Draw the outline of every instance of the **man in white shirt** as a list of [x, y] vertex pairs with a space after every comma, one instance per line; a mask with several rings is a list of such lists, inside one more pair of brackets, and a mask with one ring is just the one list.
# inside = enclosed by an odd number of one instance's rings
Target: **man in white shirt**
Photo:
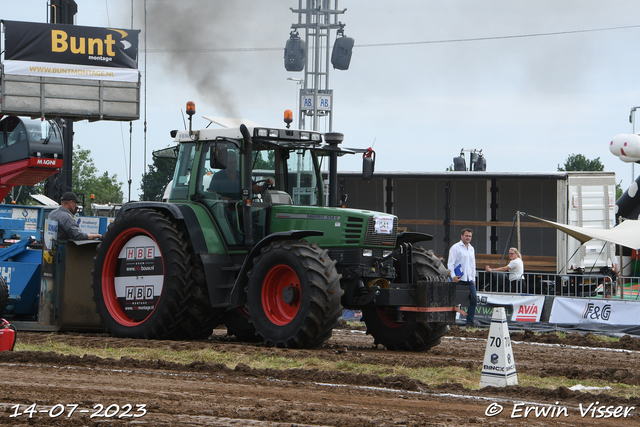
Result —
[[477, 293], [475, 283], [476, 270], [475, 251], [471, 243], [473, 230], [466, 228], [461, 230], [461, 241], [453, 245], [449, 251], [448, 268], [451, 272], [452, 280], [458, 284], [468, 286], [471, 299], [467, 315], [466, 326], [477, 326], [474, 320], [477, 302]]

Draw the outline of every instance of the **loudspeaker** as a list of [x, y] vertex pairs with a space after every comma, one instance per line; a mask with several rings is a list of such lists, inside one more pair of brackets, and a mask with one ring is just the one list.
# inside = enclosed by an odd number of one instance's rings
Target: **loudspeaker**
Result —
[[454, 167], [454, 171], [466, 171], [466, 161], [464, 156], [453, 157]]
[[306, 60], [306, 42], [298, 38], [292, 38], [287, 41], [285, 49], [284, 61], [285, 69], [288, 71], [301, 71], [304, 69]]
[[479, 156], [475, 164], [474, 165], [474, 170], [477, 171], [486, 171], [486, 160], [483, 156]]
[[354, 44], [354, 39], [349, 37], [340, 37], [336, 39], [333, 49], [331, 58], [331, 62], [334, 68], [334, 69], [345, 70], [349, 68], [353, 48]]

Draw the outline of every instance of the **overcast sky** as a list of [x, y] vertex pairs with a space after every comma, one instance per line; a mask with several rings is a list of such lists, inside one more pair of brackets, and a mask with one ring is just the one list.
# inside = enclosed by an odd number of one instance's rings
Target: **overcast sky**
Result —
[[[378, 0], [339, 0], [338, 7], [347, 11], [338, 19], [345, 24], [345, 34], [356, 39], [350, 70], [330, 70], [330, 87], [333, 91], [333, 131], [345, 133], [345, 146], [366, 148], [375, 142], [376, 171], [444, 171], [463, 148], [482, 150], [489, 171], [556, 171], [572, 153], [600, 159], [626, 190], [632, 179], [632, 167], [610, 154], [607, 146], [615, 134], [633, 132], [629, 118], [630, 108], [640, 105], [639, 73], [640, 3], [636, 0], [446, 0], [404, 0], [393, 2]], [[133, 123], [132, 180], [131, 199], [137, 201], [144, 164], [151, 164], [151, 151], [172, 145], [169, 131], [184, 127], [182, 113], [188, 100], [196, 101], [195, 128], [208, 124], [201, 115], [239, 117], [268, 126], [282, 126], [283, 110], [296, 108], [298, 84], [286, 78], [302, 78], [304, 74], [285, 71], [282, 52], [297, 17], [289, 8], [298, 6], [298, 0], [147, 0], [147, 50], [145, 55], [144, 0], [78, 0], [77, 25], [131, 29], [133, 3], [133, 27], [141, 30], [139, 67], [143, 81], [141, 119]], [[75, 145], [91, 151], [99, 171], [117, 175], [127, 200], [129, 169], [129, 124], [114, 122], [75, 122]], [[0, 19], [47, 22], [47, 0], [0, 0]], [[359, 170], [361, 161], [355, 157], [342, 162], [339, 170]], [[144, 117], [148, 123], [144, 156]], [[325, 122], [320, 131], [329, 131]], [[233, 49], [223, 53], [214, 49]]]

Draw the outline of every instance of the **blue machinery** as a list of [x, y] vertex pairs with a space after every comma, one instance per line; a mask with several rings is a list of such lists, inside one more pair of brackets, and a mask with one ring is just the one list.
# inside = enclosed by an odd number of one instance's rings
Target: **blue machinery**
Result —
[[[41, 330], [50, 331], [64, 329], [104, 329], [95, 310], [91, 286], [92, 280], [91, 273], [97, 241], [83, 242], [55, 243], [51, 251], [47, 251], [46, 256], [53, 256], [54, 271], [53, 292], [44, 292], [45, 282], [42, 274], [43, 252], [43, 231], [46, 217], [56, 207], [50, 206], [34, 206], [0, 205], [0, 236], [3, 248], [0, 248], [0, 274], [9, 285], [9, 302], [4, 316], [20, 330]], [[79, 225], [88, 232], [104, 233], [111, 218], [101, 217], [78, 217]]]

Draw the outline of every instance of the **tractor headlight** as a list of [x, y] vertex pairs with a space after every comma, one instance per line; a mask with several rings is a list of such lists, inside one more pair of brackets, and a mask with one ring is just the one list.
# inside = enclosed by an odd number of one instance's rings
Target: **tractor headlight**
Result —
[[300, 135], [300, 139], [303, 140], [309, 140], [310, 138], [310, 133], [308, 132], [301, 132]]
[[268, 135], [268, 130], [266, 129], [258, 129], [257, 131], [257, 135], [260, 137], [267, 137]]
[[269, 137], [278, 138], [279, 136], [279, 131], [276, 129], [270, 129], [269, 132]]
[[373, 250], [371, 249], [363, 249], [362, 252], [362, 256], [365, 257], [372, 257], [373, 255]]
[[393, 251], [389, 250], [385, 250], [384, 252], [383, 250], [383, 257], [389, 256]]

